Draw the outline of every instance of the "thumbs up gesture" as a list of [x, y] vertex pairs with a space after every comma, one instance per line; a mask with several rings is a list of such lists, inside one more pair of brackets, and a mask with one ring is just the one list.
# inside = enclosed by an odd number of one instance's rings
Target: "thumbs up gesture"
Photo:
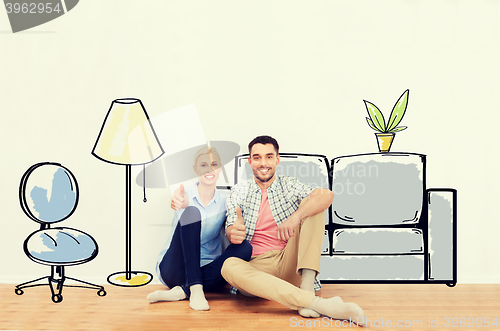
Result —
[[185, 192], [185, 189], [182, 183], [179, 188], [175, 190], [173, 197], [171, 201], [171, 208], [175, 210], [184, 209], [189, 205], [189, 200]]
[[246, 228], [240, 207], [237, 207], [236, 211], [237, 213], [237, 220], [234, 222], [232, 226], [228, 227], [228, 229], [230, 229], [228, 237], [232, 244], [238, 244], [242, 243], [245, 238], [245, 234]]

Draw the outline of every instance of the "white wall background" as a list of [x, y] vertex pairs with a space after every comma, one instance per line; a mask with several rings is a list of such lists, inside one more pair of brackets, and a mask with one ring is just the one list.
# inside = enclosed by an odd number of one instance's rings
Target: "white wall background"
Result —
[[[371, 101], [387, 113], [404, 90], [410, 88], [409, 107], [402, 124], [410, 127], [397, 135], [392, 150], [428, 154], [428, 186], [458, 188], [458, 281], [462, 283], [499, 283], [500, 275], [498, 234], [500, 227], [497, 205], [499, 181], [497, 173], [499, 165], [497, 129], [500, 118], [497, 96], [500, 92], [500, 3], [496, 1], [367, 0], [348, 1], [324, 0], [160, 1], [82, 1], [69, 13], [51, 22], [21, 33], [12, 34], [6, 13], [0, 9], [0, 110], [1, 114], [0, 211], [0, 283], [15, 283], [41, 276], [48, 268], [31, 262], [22, 251], [23, 240], [38, 227], [23, 214], [18, 201], [18, 182], [28, 166], [43, 161], [57, 161], [71, 169], [80, 184], [80, 204], [74, 215], [63, 224], [89, 232], [100, 244], [100, 254], [94, 261], [68, 270], [68, 274], [104, 283], [107, 274], [124, 269], [124, 168], [99, 161], [90, 152], [110, 103], [114, 98], [135, 97], [142, 99], [151, 117], [181, 106], [196, 103], [206, 139], [234, 141], [244, 148], [255, 135], [268, 134], [278, 138], [283, 152], [311, 152], [334, 156], [377, 151], [373, 131], [366, 125], [363, 99]], [[148, 189], [149, 203], [143, 204], [141, 187], [133, 186], [133, 269], [154, 272], [157, 254], [167, 237], [173, 212], [169, 209], [170, 193], [168, 189]]]

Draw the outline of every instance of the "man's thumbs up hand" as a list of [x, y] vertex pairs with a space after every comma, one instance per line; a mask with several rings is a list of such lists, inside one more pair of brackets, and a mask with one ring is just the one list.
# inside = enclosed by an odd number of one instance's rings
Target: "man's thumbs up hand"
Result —
[[246, 229], [244, 221], [240, 207], [237, 207], [236, 211], [237, 215], [237, 219], [233, 224], [230, 229], [230, 233], [229, 235], [231, 243], [235, 244], [239, 244], [242, 243], [245, 238], [245, 233]]
[[237, 215], [237, 219], [234, 224], [238, 223], [244, 226], [244, 220], [242, 214], [241, 208], [239, 207], [237, 207], [236, 210]]
[[175, 210], [184, 209], [189, 205], [189, 201], [187, 195], [186, 195], [184, 187], [182, 183], [179, 188], [175, 190], [174, 195], [171, 202], [171, 208]]

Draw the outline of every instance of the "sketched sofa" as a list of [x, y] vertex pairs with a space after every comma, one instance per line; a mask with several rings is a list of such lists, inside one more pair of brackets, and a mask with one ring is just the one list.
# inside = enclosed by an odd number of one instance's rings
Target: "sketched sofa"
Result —
[[[457, 281], [456, 250], [456, 189], [428, 189], [426, 183], [426, 156], [421, 154], [403, 153], [380, 153], [353, 155], [334, 158], [330, 161], [323, 155], [280, 153], [281, 161], [276, 174], [298, 177], [302, 182], [313, 186], [331, 189], [336, 194], [331, 207], [325, 211], [325, 236], [322, 250], [320, 280], [324, 283], [420, 283], [424, 282], [443, 283], [453, 287]], [[235, 182], [251, 179], [253, 175], [245, 154], [235, 157]]]

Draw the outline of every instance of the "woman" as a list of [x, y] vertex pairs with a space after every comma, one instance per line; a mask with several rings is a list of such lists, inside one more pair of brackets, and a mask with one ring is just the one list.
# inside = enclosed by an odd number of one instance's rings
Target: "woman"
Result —
[[232, 244], [222, 253], [220, 231], [226, 218], [225, 199], [216, 189], [216, 183], [219, 177], [221, 169], [221, 159], [215, 148], [204, 147], [196, 153], [193, 168], [199, 180], [194, 186], [185, 188], [181, 185], [174, 193], [171, 206], [176, 212], [174, 223], [179, 220], [170, 242], [166, 244], [160, 254], [157, 266], [157, 270], [160, 280], [170, 289], [156, 291], [147, 295], [150, 303], [161, 301], [175, 301], [189, 298], [191, 308], [195, 310], [209, 310], [209, 306], [203, 291], [215, 292], [219, 291], [227, 284], [220, 272], [224, 261], [229, 257], [236, 257], [249, 261], [253, 250], [247, 240], [238, 245]]

